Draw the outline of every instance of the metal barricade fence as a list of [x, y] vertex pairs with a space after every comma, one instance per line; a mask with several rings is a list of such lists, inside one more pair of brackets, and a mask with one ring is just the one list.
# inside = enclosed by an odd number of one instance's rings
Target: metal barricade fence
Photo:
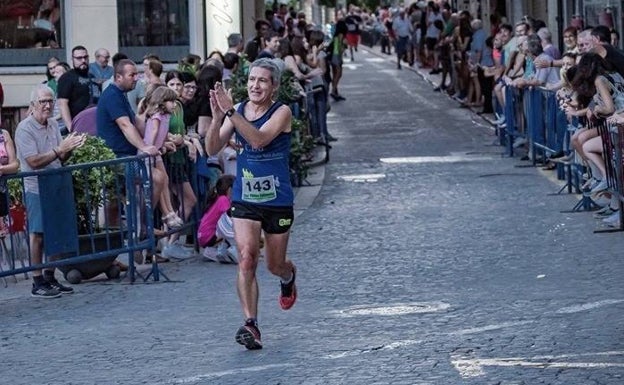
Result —
[[[2, 219], [7, 226], [2, 241], [3, 260], [0, 260], [0, 277], [16, 275], [44, 268], [59, 268], [70, 282], [92, 277], [102, 273], [112, 276], [119, 275], [112, 263], [118, 255], [128, 254], [130, 281], [135, 282], [134, 252], [153, 249], [155, 244], [152, 199], [151, 160], [144, 155], [77, 165], [70, 165], [55, 169], [19, 173], [0, 177], [0, 183], [8, 188], [4, 198], [10, 213]], [[44, 244], [44, 257], [41, 264], [33, 264], [28, 239], [28, 217], [25, 205], [28, 192], [24, 188], [25, 178], [34, 178], [38, 181]]]
[[[504, 110], [507, 126], [504, 130], [499, 130], [499, 137], [501, 144], [506, 146], [508, 155], [513, 157], [514, 139], [525, 135], [528, 140], [532, 162], [534, 166], [541, 155], [543, 160], [554, 153], [570, 150], [570, 138], [578, 122], [568, 122], [564, 111], [559, 107], [555, 92], [543, 89], [531, 88], [520, 91], [514, 87], [506, 87], [505, 94], [506, 103]], [[624, 231], [624, 213], [622, 209], [624, 198], [624, 161], [622, 155], [624, 151], [624, 125], [614, 125], [603, 123], [588, 123], [588, 127], [597, 128], [602, 141], [602, 156], [605, 162], [606, 178], [609, 187], [607, 192], [617, 198], [620, 216], [619, 225], [614, 229], [605, 231]], [[557, 194], [567, 189], [568, 193], [583, 193], [583, 197], [570, 212], [593, 210], [597, 207], [589, 190], [581, 191], [579, 184], [580, 176], [586, 168], [583, 164], [569, 161], [557, 166], [557, 175], [559, 179], [564, 179], [567, 183]]]
[[567, 130], [567, 123], [565, 114], [558, 106], [555, 92], [547, 90], [535, 88], [530, 88], [524, 91], [527, 106], [526, 115], [527, 127], [532, 158], [532, 162], [535, 164], [539, 154], [544, 159], [548, 156], [563, 150], [564, 141]]
[[501, 140], [506, 147], [508, 156], [514, 156], [514, 141], [516, 138], [524, 136], [524, 123], [523, 94], [516, 87], [508, 86], [505, 89], [505, 106], [504, 111], [507, 127], [498, 134], [502, 135]]
[[613, 147], [613, 158], [612, 162], [614, 171], [613, 175], [615, 179], [613, 182], [613, 190], [618, 199], [618, 205], [620, 217], [620, 229], [624, 229], [624, 165], [624, 125], [609, 125], [609, 131], [611, 135]]
[[525, 133], [529, 144], [531, 161], [535, 165], [538, 151], [543, 154], [544, 132], [544, 112], [543, 99], [540, 90], [531, 87], [523, 91], [524, 95], [524, 113], [526, 121], [526, 129]]
[[624, 172], [624, 167], [622, 155], [624, 150], [624, 126], [620, 125], [604, 124], [598, 127], [602, 141], [603, 153], [603, 157], [605, 164], [606, 176], [608, 187], [608, 192], [614, 195], [617, 199], [619, 218], [619, 225], [612, 230], [608, 230], [605, 232], [618, 231], [624, 231], [624, 215], [623, 211], [624, 193], [624, 182], [623, 178]]
[[[505, 129], [499, 131], [500, 144], [506, 146], [507, 155], [514, 156], [513, 142], [518, 138], [524, 138], [528, 140], [531, 158], [534, 166], [541, 157], [542, 160], [555, 153], [565, 150], [569, 143], [570, 135], [568, 122], [564, 111], [559, 107], [555, 92], [540, 88], [530, 88], [522, 90], [507, 85], [505, 89], [506, 104], [504, 108], [505, 120], [507, 125]], [[557, 175], [560, 180], [572, 177], [570, 169], [566, 170], [562, 167], [557, 167]]]

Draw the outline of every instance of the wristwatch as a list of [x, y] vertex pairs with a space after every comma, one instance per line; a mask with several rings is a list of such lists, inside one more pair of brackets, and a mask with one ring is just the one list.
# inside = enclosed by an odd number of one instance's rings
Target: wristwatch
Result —
[[233, 108], [231, 108], [225, 112], [225, 115], [229, 118], [233, 116], [236, 111], [235, 108], [231, 107]]

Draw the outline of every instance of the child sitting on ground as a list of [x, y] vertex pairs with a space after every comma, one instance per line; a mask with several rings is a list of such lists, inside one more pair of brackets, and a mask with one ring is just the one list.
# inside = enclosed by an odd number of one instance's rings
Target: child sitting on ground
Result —
[[207, 205], [207, 209], [202, 218], [198, 227], [197, 239], [199, 246], [203, 248], [202, 254], [206, 260], [225, 263], [237, 263], [238, 258], [234, 243], [231, 221], [227, 213], [231, 205], [231, 198], [232, 188], [234, 181], [234, 176], [230, 175], [222, 175], [217, 181]]

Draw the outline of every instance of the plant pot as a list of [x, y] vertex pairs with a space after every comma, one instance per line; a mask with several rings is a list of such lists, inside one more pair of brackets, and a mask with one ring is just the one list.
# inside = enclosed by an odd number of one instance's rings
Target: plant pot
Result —
[[[78, 284], [84, 279], [90, 279], [104, 272], [109, 279], [115, 278], [119, 277], [119, 268], [112, 264], [117, 257], [117, 255], [114, 251], [113, 254], [105, 256], [99, 259], [59, 267], [59, 270], [63, 273], [66, 280], [73, 284]], [[79, 235], [79, 251], [80, 255], [85, 255], [102, 252], [109, 250], [108, 246], [113, 249], [120, 249], [123, 245], [123, 231], [111, 231], [113, 232], [93, 234], [93, 248], [91, 242], [91, 236], [87, 235]], [[65, 253], [52, 258], [52, 260], [60, 260], [75, 257], [75, 253]], [[109, 240], [109, 246], [107, 243], [107, 236]]]

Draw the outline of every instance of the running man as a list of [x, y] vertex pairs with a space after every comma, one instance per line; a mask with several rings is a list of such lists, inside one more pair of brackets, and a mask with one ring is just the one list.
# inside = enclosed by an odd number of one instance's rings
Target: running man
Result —
[[206, 151], [211, 155], [218, 154], [234, 133], [240, 146], [237, 157], [237, 177], [234, 182], [231, 209], [236, 243], [239, 249], [239, 259], [237, 279], [237, 291], [245, 319], [244, 325], [239, 328], [235, 337], [236, 341], [250, 350], [261, 349], [262, 343], [257, 319], [259, 290], [256, 274], [259, 258], [259, 247], [262, 230], [265, 238], [265, 257], [268, 270], [281, 279], [280, 306], [283, 310], [291, 309], [297, 298], [295, 282], [296, 267], [286, 256], [289, 235], [294, 216], [293, 211], [294, 197], [289, 174], [289, 158], [291, 138], [291, 112], [289, 107], [273, 100], [280, 83], [281, 71], [273, 59], [262, 58], [251, 63], [247, 86], [249, 98], [236, 106], [219, 82], [210, 93], [210, 101], [213, 117], [206, 136]]

